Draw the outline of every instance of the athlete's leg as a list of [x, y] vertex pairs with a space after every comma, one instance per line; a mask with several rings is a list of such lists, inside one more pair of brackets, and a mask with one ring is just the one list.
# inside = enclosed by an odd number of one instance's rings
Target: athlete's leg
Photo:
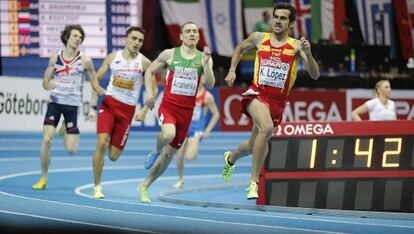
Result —
[[59, 122], [62, 113], [62, 109], [64, 106], [51, 102], [48, 105], [47, 111], [45, 116], [43, 126], [43, 137], [40, 152], [41, 176], [40, 180], [31, 187], [37, 190], [41, 189], [45, 189], [47, 184], [48, 170], [50, 162], [50, 150], [53, 142], [54, 134], [56, 127]]
[[61, 125], [59, 129], [58, 130], [58, 135], [62, 137], [66, 134], [66, 127], [65, 120], [62, 120], [61, 123]]
[[[184, 161], [184, 157], [186, 152], [187, 146], [187, 139], [183, 144], [181, 148], [178, 150], [176, 159], [177, 161], [177, 168], [179, 177], [179, 181], [177, 183], [181, 181], [183, 181], [183, 175]], [[174, 185], [174, 187], [179, 187], [178, 184], [176, 184], [177, 186]]]
[[156, 145], [155, 152], [160, 153], [164, 147], [165, 146], [169, 144], [175, 137], [176, 133], [176, 128], [174, 124], [166, 123], [168, 124], [163, 124], [161, 128], [160, 134], [158, 135]]
[[274, 130], [274, 126], [273, 122], [269, 108], [265, 104], [261, 102], [254, 98], [248, 106], [247, 110], [251, 116], [254, 124], [257, 129], [257, 134], [254, 140], [253, 145], [252, 152], [253, 156], [252, 165], [251, 180], [257, 183], [259, 178], [259, 174], [267, 155], [268, 151], [268, 142], [272, 135]]
[[74, 155], [77, 151], [79, 146], [80, 136], [79, 134], [68, 134], [68, 133], [64, 135], [64, 144], [66, 149], [69, 154]]
[[101, 180], [104, 164], [104, 158], [105, 152], [109, 147], [111, 139], [111, 134], [113, 133], [115, 124], [115, 118], [110, 110], [110, 106], [105, 103], [106, 97], [101, 105], [97, 120], [97, 139], [95, 151], [93, 157], [93, 166], [94, 184], [95, 184], [94, 188], [93, 197], [96, 199], [100, 199], [104, 198], [104, 194], [102, 193]]
[[157, 159], [160, 155], [164, 146], [165, 146], [171, 142], [172, 142], [175, 137], [176, 133], [176, 128], [174, 124], [170, 123], [166, 123], [161, 126], [161, 130], [159, 135], [157, 138], [156, 146], [154, 150], [148, 154], [147, 158], [144, 164], [145, 168], [148, 169], [152, 167], [157, 160]]
[[72, 155], [76, 153], [78, 149], [80, 136], [79, 135], [79, 130], [77, 126], [78, 107], [72, 106], [62, 106], [61, 109], [64, 116], [64, 125], [62, 126], [65, 126], [64, 143], [65, 147], [68, 153]]
[[253, 143], [255, 140], [258, 132], [257, 127], [253, 126], [253, 129], [250, 137], [249, 140], [244, 141], [235, 149], [231, 151], [226, 151], [224, 154], [224, 159], [225, 163], [222, 174], [224, 180], [227, 182], [231, 181], [232, 177], [233, 170], [235, 169], [235, 164], [237, 160], [241, 158], [251, 154], [252, 152]]
[[130, 125], [132, 118], [131, 119], [121, 118], [117, 118], [117, 122], [115, 123], [115, 127], [113, 131], [113, 133], [111, 137], [111, 142], [108, 149], [109, 151], [109, 157], [111, 161], [115, 161], [118, 160], [127, 142], [129, 137]]
[[183, 176], [184, 166], [184, 156], [187, 160], [191, 161], [194, 160], [197, 156], [198, 152], [198, 148], [201, 137], [200, 133], [195, 135], [195, 136], [188, 137], [184, 146], [186, 147], [181, 147], [177, 155], [177, 167], [179, 176], [179, 180], [174, 185], [175, 188], [180, 188], [184, 186], [184, 180]]
[[53, 141], [53, 137], [55, 129], [55, 125], [44, 125], [43, 130], [43, 139], [40, 152], [41, 175], [41, 178], [31, 187], [36, 190], [41, 190], [45, 189], [47, 185], [48, 175], [48, 169], [50, 162], [50, 149]]
[[110, 135], [106, 133], [99, 133], [97, 136], [97, 140], [95, 152], [93, 156], [93, 160], [94, 178], [94, 182], [95, 186], [100, 185], [101, 183], [101, 177], [104, 164], [104, 154], [110, 143]]
[[228, 161], [231, 165], [235, 164], [237, 160], [241, 158], [249, 155], [252, 154], [253, 142], [255, 141], [258, 131], [257, 127], [253, 125], [253, 129], [249, 139], [242, 142], [237, 148], [230, 151], [230, 156], [228, 157]]
[[201, 137], [202, 136], [198, 134], [194, 136], [189, 138], [188, 137], [187, 143], [185, 155], [186, 160], [192, 161], [192, 160], [196, 159], [196, 158], [198, 154], [199, 145]]
[[46, 179], [47, 181], [48, 174], [48, 170], [50, 162], [50, 151], [53, 141], [54, 137], [55, 127], [52, 125], [44, 125], [43, 130], [43, 138], [40, 152], [41, 172], [41, 177]]
[[162, 156], [157, 159], [152, 167], [150, 172], [144, 180], [138, 187], [139, 197], [140, 201], [144, 203], [151, 203], [151, 200], [148, 194], [148, 189], [151, 184], [160, 176], [161, 176], [166, 169], [170, 163], [177, 149], [173, 148], [169, 145], [168, 145], [164, 147], [164, 154], [166, 154]]
[[141, 184], [140, 186], [144, 188], [148, 188], [160, 175], [162, 175], [170, 163], [174, 155], [177, 151], [178, 150], [174, 148], [169, 145], [166, 145], [164, 149], [164, 154], [163, 156], [158, 158], [158, 159], [155, 163], [150, 172]]

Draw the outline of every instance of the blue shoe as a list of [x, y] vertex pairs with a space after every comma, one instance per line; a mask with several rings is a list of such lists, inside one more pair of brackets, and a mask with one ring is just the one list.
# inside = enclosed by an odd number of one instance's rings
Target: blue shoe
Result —
[[160, 154], [161, 153], [154, 152], [150, 152], [147, 157], [147, 158], [145, 162], [145, 169], [150, 169], [156, 161]]

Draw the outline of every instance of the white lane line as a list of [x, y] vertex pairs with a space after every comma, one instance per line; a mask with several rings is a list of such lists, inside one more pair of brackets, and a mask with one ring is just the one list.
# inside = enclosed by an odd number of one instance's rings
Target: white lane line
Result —
[[48, 220], [58, 221], [67, 223], [78, 224], [93, 226], [98, 227], [108, 228], [120, 230], [131, 231], [139, 232], [152, 233], [159, 233], [143, 229], [125, 228], [126, 227], [107, 225], [94, 223], [78, 221], [73, 220], [56, 218], [52, 217], [37, 215], [25, 213], [9, 211], [4, 210], [0, 210], [0, 213], [12, 214], [13, 215], [23, 216], [36, 218]]
[[[60, 169], [50, 169], [48, 174], [53, 173], [59, 173], [74, 172], [93, 171], [92, 165], [88, 167], [64, 168]], [[37, 170], [33, 171], [29, 171], [9, 174], [1, 176], [0, 177], [0, 181], [3, 180], [22, 176], [37, 175], [38, 175], [42, 172], [40, 170]], [[135, 166], [131, 166], [127, 165], [123, 166], [107, 166], [103, 169], [108, 170], [145, 170], [142, 164], [141, 165]], [[190, 168], [204, 168], [202, 167], [211, 168], [215, 168], [223, 166], [223, 164], [222, 163], [218, 164], [212, 164], [214, 163], [208, 164], [201, 164], [193, 163], [195, 164], [190, 164], [185, 167]], [[249, 166], [252, 164], [248, 163], [241, 163], [237, 165], [240, 167], [245, 166]], [[168, 167], [171, 168], [176, 168], [176, 165], [172, 165]]]
[[[80, 155], [80, 154], [75, 156], [67, 155], [63, 155], [65, 156], [58, 155], [52, 156], [52, 161], [70, 161], [87, 160], [91, 160], [92, 156], [93, 155]], [[3, 162], [10, 162], [29, 161], [39, 161], [39, 156], [33, 157], [18, 156], [14, 156], [12, 157], [0, 158], [0, 163]], [[204, 154], [201, 156], [196, 160], [212, 159], [215, 160], [223, 161], [222, 156], [221, 154]], [[122, 160], [142, 160], [147, 158], [147, 156], [131, 155], [124, 155], [126, 156], [121, 156], [121, 158], [117, 161]], [[239, 163], [238, 166], [240, 165]]]
[[279, 230], [291, 230], [307, 232], [314, 233], [323, 233], [338, 234], [344, 232], [333, 232], [327, 231], [306, 229], [300, 228], [296, 228], [280, 226], [274, 226], [257, 224], [253, 224], [233, 222], [220, 221], [214, 220], [195, 218], [179, 216], [147, 213], [117, 210], [110, 209], [90, 206], [67, 203], [52, 201], [25, 197], [4, 192], [0, 191], [0, 194], [30, 200], [40, 201], [59, 205], [63, 205], [73, 207], [78, 207], [83, 208], [103, 211], [123, 214], [143, 216], [147, 216], [160, 217], [171, 219], [172, 218], [184, 220], [187, 220], [203, 222], [216, 224], [218, 223], [228, 225], [244, 226], [248, 227], [261, 228], [265, 228]]
[[[346, 221], [330, 220], [314, 218], [302, 217], [299, 218], [274, 215], [252, 214], [245, 214], [237, 213], [237, 215], [246, 216], [264, 217], [275, 218], [287, 219], [298, 220], [305, 220], [322, 222], [333, 223], [348, 224], [352, 224], [372, 226], [379, 226], [390, 227], [405, 228], [414, 229], [414, 226], [396, 225], [391, 224], [373, 223], [356, 222]], [[137, 183], [144, 178], [140, 178], [138, 179], [130, 179], [114, 180], [102, 182], [102, 185], [110, 185], [126, 183]], [[81, 191], [85, 189], [91, 188], [95, 185], [93, 183], [84, 185], [78, 187], [74, 190], [76, 194], [93, 199], [91, 195], [86, 194]], [[221, 178], [221, 175], [205, 174], [203, 175], [198, 175], [186, 176], [186, 179], [190, 180], [193, 179], [204, 179]], [[141, 203], [126, 202], [117, 200], [104, 199], [100, 201], [104, 201], [124, 204], [137, 205]], [[156, 180], [176, 180], [178, 176], [165, 176], [164, 177], [160, 177]], [[233, 178], [242, 177], [248, 178], [249, 173], [240, 173], [233, 175]], [[230, 212], [226, 212], [206, 211], [209, 212], [230, 214], [234, 215], [235, 214]], [[236, 187], [243, 186], [243, 184], [232, 184], [228, 187]], [[153, 204], [146, 204], [148, 205], [162, 208], [166, 206]], [[357, 218], [355, 217], [342, 217], [345, 218]], [[317, 214], [322, 216], [324, 214]]]
[[[241, 136], [243, 137], [235, 136], [230, 136], [221, 138], [215, 137], [210, 137], [207, 139], [203, 140], [202, 144], [207, 143], [205, 144], [212, 143], [219, 143], [226, 144], [228, 141], [233, 142], [239, 142], [243, 140], [249, 136]], [[40, 144], [42, 141], [41, 136], [40, 134], [39, 138], [20, 138], [22, 137], [16, 138], [1, 138], [0, 140], [0, 144], [7, 143], [5, 144], [14, 143], [33, 143]], [[143, 144], [149, 142], [155, 143], [156, 141], [156, 135], [152, 136], [148, 136], [144, 138], [136, 138], [132, 137], [128, 139], [128, 144]], [[92, 138], [82, 138], [81, 136], [80, 144], [95, 143], [96, 143], [96, 137]], [[63, 142], [63, 137], [62, 139], [61, 137], [62, 141], [55, 137], [56, 138], [54, 138], [56, 142]], [[225, 142], [222, 140], [226, 140]]]
[[[12, 153], [15, 151], [19, 152], [23, 151], [39, 151], [40, 149], [40, 145], [35, 145], [37, 146], [0, 146], [0, 151], [8, 152]], [[145, 145], [128, 145], [124, 150], [146, 150], [150, 151], [151, 149], [149, 146], [155, 145], [153, 144], [149, 145], [149, 144]], [[202, 147], [206, 150], [221, 150], [225, 151], [226, 147], [222, 146], [218, 146], [213, 144], [213, 145], [206, 147]], [[81, 150], [90, 150], [91, 152], [95, 150], [95, 146], [91, 145], [87, 146], [83, 146], [78, 149], [78, 151]], [[65, 150], [66, 150], [64, 146], [62, 145], [57, 145], [52, 148], [52, 151]], [[232, 145], [234, 144], [229, 144]]]
[[[249, 216], [271, 217], [285, 219], [301, 220], [305, 220], [323, 222], [332, 223], [351, 224], [371, 226], [375, 226], [392, 227], [414, 229], [414, 226], [396, 225], [390, 224], [376, 223], [372, 223], [354, 222], [348, 221], [330, 220], [314, 218], [302, 217], [297, 218], [295, 217], [290, 217], [274, 215], [267, 215], [245, 214]], [[80, 167], [78, 168], [55, 169], [48, 172], [52, 173], [67, 172], [86, 171], [90, 171], [93, 169], [89, 167]], [[6, 179], [22, 176], [32, 175], [39, 174], [41, 171], [30, 171], [28, 172], [16, 173], [0, 177], [0, 181]], [[115, 166], [111, 167], [106, 167], [105, 170], [135, 169], [142, 169], [142, 166], [137, 167], [125, 166]], [[55, 202], [53, 201], [43, 200], [34, 198], [24, 197], [0, 191], [0, 194], [5, 194], [9, 196], [13, 196], [22, 198], [47, 202]], [[168, 206], [156, 205], [150, 204], [150, 206], [155, 206], [163, 208], [168, 208], [184, 210], [195, 210], [191, 209], [172, 206]], [[101, 201], [105, 201], [129, 204], [142, 205], [139, 203], [132, 203], [116, 201], [112, 201], [105, 199]], [[235, 214], [235, 213], [214, 211], [203, 211], [206, 212], [211, 212], [221, 214]], [[139, 177], [138, 179], [134, 179], [118, 180], [123, 182], [128, 181], [136, 181], [144, 179]], [[235, 174], [234, 177], [243, 177], [249, 174], [245, 173], [243, 174]], [[105, 184], [116, 184], [118, 181], [106, 181]], [[161, 177], [157, 180], [165, 180], [170, 179], [170, 177]], [[204, 164], [197, 165], [193, 164], [194, 167], [204, 167]], [[82, 185], [85, 186], [90, 186], [93, 184]], [[244, 214], [236, 213], [237, 215], [246, 215]], [[72, 204], [75, 206], [82, 206], [80, 205]], [[61, 204], [58, 201], [54, 203]], [[63, 204], [72, 205], [67, 203], [62, 203]], [[221, 175], [213, 175], [219, 177]], [[172, 177], [175, 179], [177, 177]], [[218, 165], [212, 164], [216, 166]]]

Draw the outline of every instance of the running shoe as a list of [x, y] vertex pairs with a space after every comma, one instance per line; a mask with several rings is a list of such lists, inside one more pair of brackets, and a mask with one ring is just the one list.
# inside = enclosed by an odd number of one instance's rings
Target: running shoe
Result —
[[47, 178], [43, 177], [41, 177], [38, 182], [35, 183], [32, 187], [32, 189], [37, 190], [42, 190], [46, 189], [47, 183]]
[[161, 153], [154, 152], [150, 152], [147, 157], [147, 158], [145, 162], [145, 169], [150, 169], [156, 161], [160, 154]]
[[250, 181], [248, 188], [246, 190], [247, 194], [246, 192], [246, 198], [250, 200], [254, 199], [258, 199], [258, 184], [256, 182], [252, 181]]
[[235, 169], [235, 165], [230, 165], [228, 161], [229, 158], [231, 154], [231, 151], [226, 151], [224, 154], [224, 159], [225, 163], [222, 174], [224, 181], [227, 182], [231, 181], [232, 177], [233, 170]]
[[138, 188], [138, 191], [140, 195], [140, 201], [143, 203], [151, 203], [151, 201], [148, 195], [148, 189], [140, 185]]
[[178, 180], [173, 186], [174, 188], [179, 189], [183, 187], [184, 187], [184, 181], [182, 180]]
[[104, 194], [102, 193], [102, 189], [101, 185], [97, 185], [95, 186], [94, 187], [94, 191], [93, 198], [96, 199], [102, 199], [104, 198]]

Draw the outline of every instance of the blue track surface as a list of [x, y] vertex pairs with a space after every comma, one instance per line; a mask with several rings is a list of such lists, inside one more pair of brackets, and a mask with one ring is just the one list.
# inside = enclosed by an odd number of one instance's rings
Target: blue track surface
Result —
[[106, 159], [103, 176], [104, 200], [95, 200], [91, 198], [93, 184], [92, 155], [95, 145], [95, 134], [82, 134], [79, 152], [74, 156], [70, 156], [65, 152], [62, 139], [56, 136], [52, 151], [52, 160], [49, 171], [49, 180], [47, 189], [43, 191], [35, 191], [30, 188], [39, 177], [39, 151], [41, 139], [41, 133], [20, 133], [0, 132], [0, 224], [10, 232], [17, 230], [42, 232], [46, 230], [92, 230], [98, 232], [129, 233], [134, 232], [157, 233], [345, 233], [414, 233], [414, 214], [377, 213], [349, 211], [328, 211], [312, 209], [273, 207], [257, 207], [253, 201], [246, 200], [244, 191], [249, 179], [251, 157], [244, 158], [238, 162], [232, 183], [223, 183], [221, 176], [223, 163], [222, 154], [225, 150], [235, 147], [240, 142], [248, 137], [247, 133], [213, 133], [209, 139], [203, 140], [197, 160], [185, 164], [185, 189], [177, 190], [172, 187], [178, 178], [174, 160], [163, 176], [150, 187], [151, 204], [143, 204], [139, 202], [136, 187], [148, 172], [143, 165], [146, 155], [155, 143], [155, 132], [131, 133], [125, 151], [117, 162], [112, 162]]

